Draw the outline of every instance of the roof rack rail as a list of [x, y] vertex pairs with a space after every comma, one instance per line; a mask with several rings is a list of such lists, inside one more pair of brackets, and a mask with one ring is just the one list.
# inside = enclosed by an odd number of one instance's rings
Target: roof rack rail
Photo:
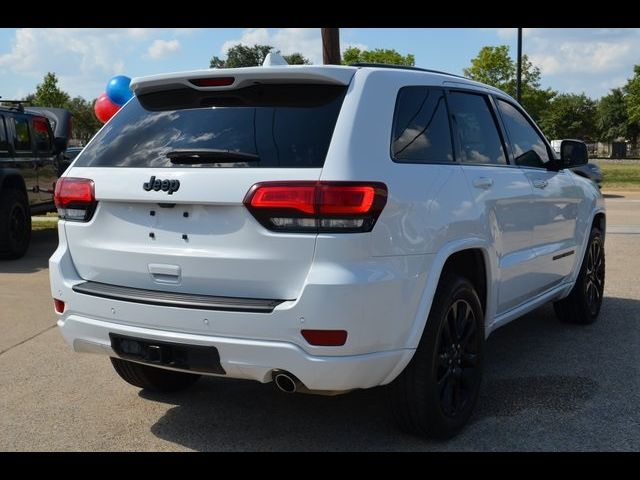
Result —
[[378, 63], [356, 62], [349, 64], [349, 66], [360, 67], [368, 67], [385, 68], [407, 70], [427, 72], [430, 73], [441, 74], [459, 78], [467, 79], [466, 77], [441, 71], [423, 68], [412, 66], [398, 65]]
[[10, 106], [6, 108], [17, 110], [21, 112], [24, 112], [24, 105], [27, 104], [27, 106], [33, 102], [26, 100], [13, 100], [3, 99], [0, 95], [0, 105], [3, 104], [9, 104]]

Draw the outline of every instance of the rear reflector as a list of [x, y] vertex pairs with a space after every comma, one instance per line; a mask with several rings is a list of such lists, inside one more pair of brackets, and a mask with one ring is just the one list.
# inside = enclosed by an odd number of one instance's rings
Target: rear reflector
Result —
[[203, 87], [208, 87], [227, 86], [233, 84], [234, 80], [234, 77], [213, 77], [211, 78], [206, 78], [190, 79], [189, 82], [196, 86]]
[[56, 299], [54, 299], [54, 308], [56, 313], [61, 314], [63, 313], [65, 308], [65, 304], [62, 300]]
[[255, 184], [246, 195], [244, 204], [259, 222], [269, 230], [306, 233], [342, 233], [371, 231], [386, 203], [387, 195], [387, 188], [385, 184], [377, 182], [326, 182], [295, 181], [291, 182], [267, 182]]
[[58, 210], [58, 214], [60, 219], [76, 221], [88, 221], [93, 214], [96, 205], [93, 180], [84, 178], [64, 177], [56, 182], [54, 197], [54, 201]]
[[309, 344], [317, 346], [341, 346], [346, 343], [347, 335], [347, 331], [343, 330], [301, 330], [301, 334]]

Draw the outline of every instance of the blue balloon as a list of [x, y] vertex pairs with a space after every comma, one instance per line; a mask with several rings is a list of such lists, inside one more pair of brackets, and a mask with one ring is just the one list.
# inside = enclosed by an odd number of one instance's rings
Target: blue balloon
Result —
[[113, 77], [108, 83], [106, 89], [106, 93], [110, 100], [116, 104], [121, 106], [125, 104], [129, 99], [133, 97], [133, 93], [129, 87], [131, 80], [128, 76], [119, 75]]

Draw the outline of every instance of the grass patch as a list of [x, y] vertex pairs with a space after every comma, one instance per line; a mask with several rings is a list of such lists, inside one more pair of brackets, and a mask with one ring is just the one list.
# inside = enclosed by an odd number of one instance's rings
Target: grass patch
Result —
[[640, 162], [635, 162], [627, 164], [619, 163], [610, 163], [600, 162], [599, 164], [602, 170], [604, 176], [603, 183], [603, 188], [607, 189], [632, 190], [640, 190]]
[[46, 230], [55, 229], [57, 228], [58, 221], [51, 219], [53, 220], [39, 221], [33, 221], [32, 224], [32, 231], [42, 231]]

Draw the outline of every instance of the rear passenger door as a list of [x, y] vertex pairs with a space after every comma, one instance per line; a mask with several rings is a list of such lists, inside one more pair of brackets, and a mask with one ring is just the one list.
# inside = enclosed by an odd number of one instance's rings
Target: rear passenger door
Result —
[[499, 127], [491, 98], [481, 93], [465, 91], [448, 91], [448, 101], [452, 122], [456, 155], [467, 178], [474, 200], [487, 228], [485, 235], [492, 239], [497, 259], [498, 299], [497, 314], [503, 313], [526, 301], [530, 295], [530, 279], [535, 258], [532, 226], [529, 220], [529, 210], [532, 200], [532, 188], [522, 169], [509, 165], [506, 146]]
[[33, 152], [31, 127], [28, 115], [16, 113], [9, 118], [6, 118], [7, 133], [14, 148], [14, 152], [12, 166], [19, 170], [24, 180], [30, 205], [39, 203], [38, 188], [38, 163]]
[[561, 283], [566, 276], [570, 274], [578, 256], [576, 234], [578, 206], [581, 199], [581, 191], [575, 187], [571, 174], [566, 170], [553, 171], [546, 168], [552, 158], [550, 150], [539, 132], [517, 106], [501, 99], [495, 99], [512, 147], [515, 163], [520, 166], [533, 187], [534, 201], [527, 218], [533, 225], [537, 259], [536, 264], [536, 275], [534, 279], [536, 290], [540, 292], [547, 290]]

